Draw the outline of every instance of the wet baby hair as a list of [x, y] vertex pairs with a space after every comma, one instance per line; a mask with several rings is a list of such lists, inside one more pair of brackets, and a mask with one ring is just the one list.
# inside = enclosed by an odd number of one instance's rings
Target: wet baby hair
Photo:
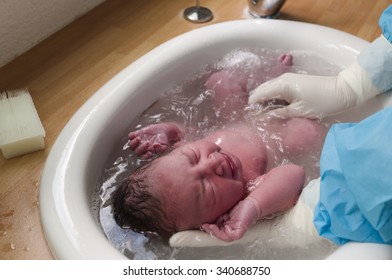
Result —
[[150, 191], [152, 186], [148, 184], [148, 175], [152, 162], [150, 162], [137, 169], [126, 179], [122, 183], [113, 193], [113, 212], [116, 223], [123, 228], [129, 228], [138, 232], [145, 233], [155, 233], [163, 237], [169, 237], [176, 232], [174, 224], [168, 220], [167, 216], [162, 208], [162, 204], [160, 200], [152, 195]]

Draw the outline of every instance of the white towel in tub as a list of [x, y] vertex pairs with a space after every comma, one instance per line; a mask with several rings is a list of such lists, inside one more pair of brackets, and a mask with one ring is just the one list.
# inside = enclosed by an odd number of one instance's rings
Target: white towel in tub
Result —
[[169, 242], [172, 247], [196, 247], [219, 246], [224, 246], [241, 243], [247, 243], [257, 240], [266, 240], [271, 246], [278, 247], [292, 247], [305, 246], [321, 240], [326, 240], [319, 236], [313, 224], [313, 211], [315, 206], [319, 199], [320, 179], [314, 179], [303, 190], [296, 205], [292, 208], [283, 214], [271, 219], [264, 219], [258, 222], [256, 225], [249, 229], [241, 239], [231, 242], [227, 242], [217, 239], [205, 232], [198, 230], [191, 230], [179, 232], [175, 234], [170, 238]]

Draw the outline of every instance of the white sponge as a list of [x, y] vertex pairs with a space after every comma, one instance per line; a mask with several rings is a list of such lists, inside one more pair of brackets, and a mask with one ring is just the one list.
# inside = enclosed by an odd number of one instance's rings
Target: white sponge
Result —
[[39, 150], [44, 149], [45, 145], [44, 142], [45, 132], [31, 97], [27, 89], [20, 89], [1, 93], [0, 94], [0, 148], [4, 157], [8, 159], [14, 157]]

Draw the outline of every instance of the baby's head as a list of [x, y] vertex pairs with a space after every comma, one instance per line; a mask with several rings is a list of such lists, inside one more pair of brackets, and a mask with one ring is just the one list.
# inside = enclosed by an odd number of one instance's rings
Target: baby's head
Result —
[[153, 187], [152, 182], [152, 176], [150, 176], [152, 162], [137, 169], [126, 179], [122, 183], [115, 191], [113, 197], [113, 201], [114, 217], [118, 225], [125, 228], [130, 228], [142, 232], [157, 232], [164, 236], [170, 235], [175, 229], [174, 224], [168, 220], [160, 200], [151, 193]]
[[113, 197], [114, 214], [116, 221], [120, 226], [127, 227], [144, 232], [154, 232], [166, 237], [176, 232], [189, 229], [198, 228], [205, 223], [213, 223], [222, 215], [230, 210], [244, 196], [244, 185], [242, 175], [242, 165], [237, 157], [227, 152], [221, 150], [219, 146], [206, 140], [200, 140], [179, 147], [143, 166], [130, 175], [116, 191]]

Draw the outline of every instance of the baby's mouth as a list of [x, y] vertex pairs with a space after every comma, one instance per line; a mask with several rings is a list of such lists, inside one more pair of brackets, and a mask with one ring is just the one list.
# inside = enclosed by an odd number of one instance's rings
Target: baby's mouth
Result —
[[237, 180], [242, 180], [242, 165], [239, 159], [234, 155], [230, 153], [224, 152], [221, 151], [222, 156], [224, 157], [229, 166], [231, 171], [232, 179]]

